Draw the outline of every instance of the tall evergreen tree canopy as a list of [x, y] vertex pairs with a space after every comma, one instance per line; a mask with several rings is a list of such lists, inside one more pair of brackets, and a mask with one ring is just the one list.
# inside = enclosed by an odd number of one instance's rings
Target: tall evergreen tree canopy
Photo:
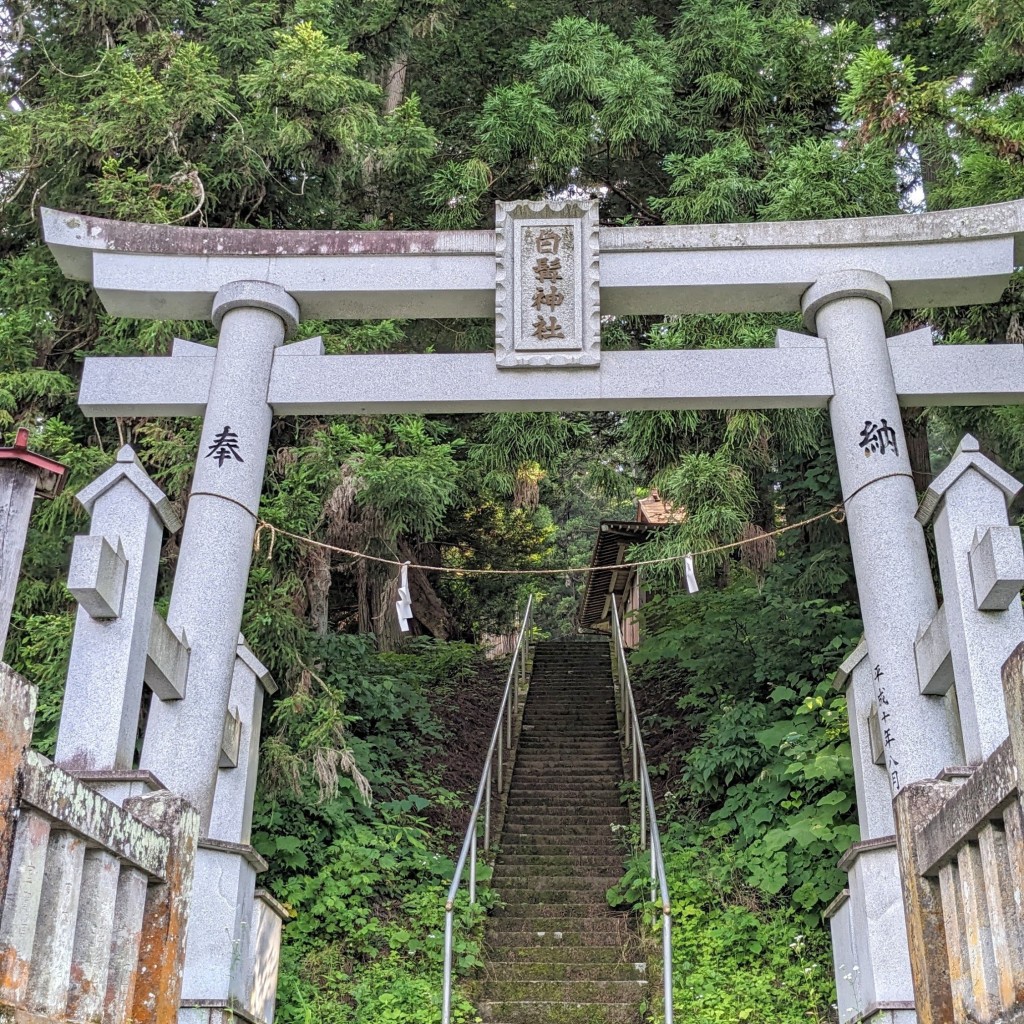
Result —
[[[990, 0], [599, 0], [584, 7], [531, 0], [6, 0], [0, 123], [0, 430], [30, 427], [33, 446], [71, 467], [66, 494], [37, 510], [6, 659], [42, 686], [39, 745], [52, 744], [75, 607], [63, 583], [71, 537], [87, 523], [72, 497], [128, 443], [183, 513], [199, 434], [193, 419], [85, 420], [74, 402], [84, 355], [166, 353], [174, 336], [214, 344], [212, 325], [113, 319], [84, 284], [65, 280], [39, 237], [40, 205], [122, 219], [193, 226], [362, 229], [490, 228], [495, 201], [575, 194], [600, 198], [602, 224], [696, 223], [864, 216], [965, 206], [1024, 197], [1024, 8]], [[454, 568], [585, 566], [600, 517], [632, 518], [632, 497], [654, 485], [688, 517], [646, 545], [646, 554], [673, 554], [753, 537], [744, 555], [701, 558], [702, 600], [680, 598], [676, 569], [650, 575], [649, 637], [636, 659], [652, 742], [666, 780], [664, 809], [676, 899], [689, 907], [676, 964], [683, 1020], [805, 1020], [826, 1015], [829, 992], [818, 913], [839, 887], [835, 857], [856, 836], [843, 705], [827, 682], [859, 627], [843, 527], [827, 520], [769, 543], [760, 534], [831, 508], [839, 496], [826, 420], [817, 411], [283, 418], [274, 423], [261, 516], [291, 531], [380, 556]], [[393, 616], [394, 572], [281, 538], [254, 557], [244, 627], [251, 646], [285, 685], [267, 723], [257, 845], [274, 859], [272, 885], [300, 912], [286, 949], [281, 1018], [373, 1022], [433, 1020], [438, 878], [426, 853], [444, 847], [461, 795], [436, 763], [450, 725], [439, 707], [472, 675], [468, 647], [399, 641]], [[539, 591], [539, 626], [554, 636], [573, 629], [583, 577], [459, 577], [418, 573], [412, 593], [421, 633], [456, 642], [508, 630], [527, 591]], [[770, 346], [776, 328], [800, 326], [778, 315], [605, 318], [603, 345], [636, 348]], [[333, 353], [485, 351], [494, 344], [490, 321], [305, 322]], [[906, 411], [919, 485], [968, 428], [1015, 473], [1024, 469], [1024, 414], [1007, 409]], [[898, 313], [891, 331], [930, 321], [942, 343], [1021, 341], [1020, 286], [1016, 278], [998, 305]], [[642, 905], [642, 866], [615, 897]], [[168, 538], [161, 594], [166, 601], [178, 541]], [[766, 944], [794, 951], [792, 964], [764, 960]], [[380, 921], [411, 920], [397, 933]]]

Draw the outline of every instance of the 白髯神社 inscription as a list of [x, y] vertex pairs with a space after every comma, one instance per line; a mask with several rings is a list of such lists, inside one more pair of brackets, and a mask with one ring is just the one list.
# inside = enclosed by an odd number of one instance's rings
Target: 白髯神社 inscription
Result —
[[530, 203], [498, 203], [496, 214], [496, 281], [495, 288], [496, 351], [498, 367], [537, 367], [596, 366], [600, 360], [599, 228], [596, 202], [568, 200]]
[[[894, 309], [997, 302], [1015, 267], [1024, 264], [1024, 202], [908, 216], [766, 224], [599, 228], [596, 202], [500, 204], [496, 232], [375, 232], [222, 230], [127, 224], [43, 210], [45, 239], [68, 277], [91, 282], [111, 315], [181, 320], [211, 318], [220, 332], [216, 349], [177, 340], [169, 357], [89, 357], [85, 364], [79, 402], [87, 415], [191, 415], [205, 418], [167, 626], [191, 645], [184, 698], [155, 704], [147, 729], [141, 764], [210, 817], [272, 415], [732, 408], [827, 408], [832, 428], [866, 639], [858, 669], [865, 722], [875, 721], [880, 749], [869, 755], [890, 795], [965, 759], [955, 691], [923, 666], [942, 659], [947, 615], [938, 607], [900, 413], [901, 406], [1001, 404], [1024, 402], [1024, 352], [1019, 345], [941, 345], [928, 327], [887, 338], [884, 323]], [[495, 316], [496, 353], [326, 357], [319, 339], [285, 343], [301, 319]], [[808, 334], [779, 330], [774, 349], [600, 352], [600, 318], [607, 315], [802, 311]], [[976, 543], [979, 575], [994, 558], [1000, 534]], [[967, 664], [973, 649], [954, 632], [953, 661]], [[980, 717], [977, 743], [988, 743], [989, 722]]]

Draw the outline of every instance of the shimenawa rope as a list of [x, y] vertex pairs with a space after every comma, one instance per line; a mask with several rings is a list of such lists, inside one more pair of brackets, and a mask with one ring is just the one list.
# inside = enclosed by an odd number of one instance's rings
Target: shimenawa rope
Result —
[[297, 534], [274, 525], [262, 518], [257, 520], [257, 528], [254, 538], [254, 549], [260, 552], [263, 532], [267, 530], [271, 536], [266, 557], [271, 558], [277, 536], [285, 537], [297, 542], [353, 558], [398, 567], [406, 565], [411, 569], [459, 575], [491, 575], [514, 576], [558, 575], [622, 570], [681, 561], [688, 557], [697, 557], [732, 550], [803, 527], [826, 518], [831, 518], [838, 523], [845, 519], [844, 506], [840, 504], [814, 516], [756, 536], [700, 550], [657, 558], [610, 565], [533, 569], [507, 569], [463, 568], [451, 566], [424, 565], [372, 555], [344, 548]]

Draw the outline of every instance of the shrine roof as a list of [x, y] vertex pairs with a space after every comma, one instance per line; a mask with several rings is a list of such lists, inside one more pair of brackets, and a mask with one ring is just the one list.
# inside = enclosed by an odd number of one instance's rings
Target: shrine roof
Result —
[[637, 522], [658, 525], [683, 522], [687, 514], [685, 508], [675, 507], [665, 501], [655, 489], [648, 497], [638, 499], [637, 516]]
[[604, 604], [609, 594], [623, 594], [627, 588], [635, 570], [614, 570], [609, 567], [621, 562], [620, 551], [647, 540], [652, 531], [660, 529], [663, 524], [632, 521], [602, 520], [599, 526], [591, 563], [598, 570], [588, 574], [586, 587], [581, 606], [581, 626], [586, 629], [595, 629], [608, 622]]

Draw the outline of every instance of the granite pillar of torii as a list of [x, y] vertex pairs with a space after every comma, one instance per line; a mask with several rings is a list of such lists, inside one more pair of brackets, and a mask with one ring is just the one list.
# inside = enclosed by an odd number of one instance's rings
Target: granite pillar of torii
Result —
[[[915, 643], [938, 612], [899, 407], [1017, 403], [1024, 400], [1024, 353], [1019, 345], [936, 346], [928, 328], [888, 339], [883, 326], [892, 309], [994, 303], [1024, 258], [1024, 202], [919, 215], [791, 223], [668, 227], [598, 227], [593, 205], [578, 203], [499, 206], [496, 232], [358, 232], [201, 229], [119, 223], [50, 210], [43, 211], [44, 236], [66, 276], [91, 282], [110, 315], [181, 320], [211, 318], [221, 331], [217, 349], [177, 341], [169, 357], [101, 357], [86, 359], [79, 401], [87, 416], [201, 415], [205, 420], [167, 625], [187, 634], [192, 649], [185, 700], [160, 703], [147, 731], [141, 764], [196, 804], [208, 824], [272, 415], [660, 409], [829, 408], [874, 685], [883, 687], [892, 712], [885, 770], [893, 791], [962, 761], [960, 732], [949, 694], [920, 691]], [[496, 354], [324, 356], [318, 340], [284, 345], [299, 318], [496, 317]], [[780, 331], [773, 349], [600, 352], [599, 317], [608, 315], [802, 311], [810, 336]], [[541, 236], [553, 232], [566, 239], [564, 305], [543, 307], [530, 335], [530, 303], [554, 302], [530, 276], [528, 261], [541, 252]]]

